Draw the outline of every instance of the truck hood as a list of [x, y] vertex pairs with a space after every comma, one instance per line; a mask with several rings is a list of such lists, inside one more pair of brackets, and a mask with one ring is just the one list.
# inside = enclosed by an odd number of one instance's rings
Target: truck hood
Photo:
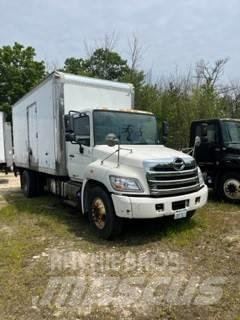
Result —
[[[176, 158], [180, 158], [186, 161], [191, 161], [193, 158], [185, 153], [168, 148], [162, 145], [124, 145], [120, 151], [120, 164], [124, 164], [126, 165], [138, 167], [143, 167], [143, 162], [147, 160], [161, 160], [172, 161]], [[110, 147], [106, 145], [98, 145], [100, 146], [95, 146], [94, 151], [94, 158], [96, 159], [103, 160], [117, 149], [117, 146], [113, 147]], [[117, 153], [116, 153], [105, 161], [117, 162]], [[129, 150], [123, 150], [127, 148]]]

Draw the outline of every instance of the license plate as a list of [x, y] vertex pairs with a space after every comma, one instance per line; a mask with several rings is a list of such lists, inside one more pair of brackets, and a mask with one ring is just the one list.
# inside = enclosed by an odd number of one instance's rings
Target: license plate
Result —
[[178, 209], [180, 210], [176, 210], [174, 215], [174, 219], [181, 219], [187, 217], [187, 210], [185, 209]]

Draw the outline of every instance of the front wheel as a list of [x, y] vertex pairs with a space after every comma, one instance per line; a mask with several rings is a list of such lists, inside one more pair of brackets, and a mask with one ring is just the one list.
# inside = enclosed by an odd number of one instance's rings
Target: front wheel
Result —
[[88, 214], [90, 223], [95, 231], [101, 238], [105, 239], [109, 239], [116, 236], [121, 233], [122, 227], [122, 220], [116, 216], [113, 205], [112, 200], [107, 192], [102, 188], [97, 186], [89, 189], [88, 202]]
[[240, 174], [236, 172], [228, 172], [223, 175], [220, 179], [220, 181], [219, 185], [217, 189], [218, 196], [230, 202], [235, 203], [239, 203], [240, 201]]

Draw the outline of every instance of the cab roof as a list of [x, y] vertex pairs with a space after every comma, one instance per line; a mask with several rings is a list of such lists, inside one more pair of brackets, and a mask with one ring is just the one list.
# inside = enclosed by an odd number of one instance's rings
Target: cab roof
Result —
[[211, 118], [207, 119], [204, 119], [194, 120], [193, 123], [202, 122], [218, 121], [236, 121], [240, 122], [240, 119], [228, 118]]
[[153, 113], [148, 111], [135, 109], [133, 108], [125, 107], [121, 107], [117, 109], [105, 107], [100, 107], [98, 108], [93, 109], [96, 110], [101, 110], [108, 111], [123, 112], [130, 113], [128, 112], [135, 113], [146, 114], [153, 115]]

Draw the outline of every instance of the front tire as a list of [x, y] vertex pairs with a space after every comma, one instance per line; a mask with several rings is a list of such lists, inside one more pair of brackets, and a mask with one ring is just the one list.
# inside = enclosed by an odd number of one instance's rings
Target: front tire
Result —
[[104, 189], [99, 186], [95, 186], [89, 190], [88, 201], [88, 214], [90, 223], [92, 227], [99, 237], [107, 240], [108, 239], [115, 237], [121, 233], [122, 227], [122, 220], [116, 216], [113, 205], [112, 200], [110, 196]]
[[219, 184], [217, 188], [217, 192], [218, 196], [229, 202], [234, 203], [239, 203], [240, 201], [240, 174], [236, 172], [226, 172], [220, 179]]

